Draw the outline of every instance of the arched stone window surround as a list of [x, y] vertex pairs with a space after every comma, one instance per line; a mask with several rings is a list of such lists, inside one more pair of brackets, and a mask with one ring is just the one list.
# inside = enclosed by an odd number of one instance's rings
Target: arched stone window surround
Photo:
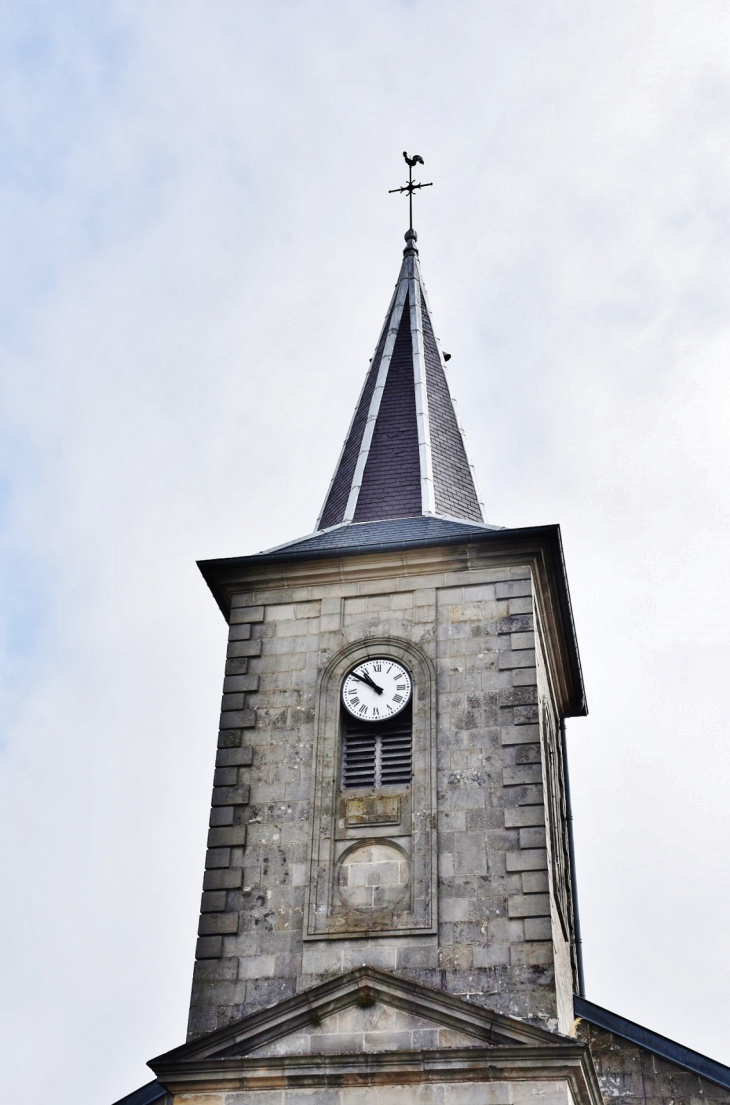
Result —
[[[431, 659], [412, 642], [397, 637], [370, 637], [347, 645], [331, 659], [319, 677], [315, 713], [315, 741], [313, 771], [311, 868], [308, 895], [305, 939], [325, 939], [416, 931], [435, 932], [437, 923], [436, 896], [436, 673]], [[343, 812], [340, 782], [341, 714], [340, 696], [342, 681], [351, 667], [365, 659], [389, 656], [407, 666], [413, 678], [413, 778], [409, 793], [404, 792], [400, 824], [379, 827], [347, 825]], [[368, 840], [390, 841], [409, 858], [411, 870], [411, 892], [408, 908], [371, 916], [346, 910], [336, 891], [339, 863], [355, 841]]]

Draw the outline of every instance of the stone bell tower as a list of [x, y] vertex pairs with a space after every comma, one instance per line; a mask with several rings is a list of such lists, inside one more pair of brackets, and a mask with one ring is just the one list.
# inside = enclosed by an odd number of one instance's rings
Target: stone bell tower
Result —
[[187, 1043], [149, 1062], [157, 1078], [116, 1105], [423, 1105], [603, 1105], [603, 1099], [634, 1105], [730, 1104], [730, 1069], [594, 1005], [583, 997], [571, 868], [563, 720], [587, 712], [558, 526], [510, 529], [487, 525], [423, 285], [414, 230], [410, 229], [393, 297], [314, 533], [258, 555], [203, 562], [200, 568], [230, 628]]
[[[365, 965], [548, 1029], [567, 1032], [572, 1022], [576, 967], [559, 730], [560, 719], [586, 712], [558, 527], [511, 530], [487, 525], [423, 285], [414, 230], [408, 231], [399, 280], [314, 534], [263, 554], [201, 563], [201, 569], [230, 627], [189, 1031], [191, 1040]], [[342, 699], [343, 680], [371, 658], [406, 671], [413, 689], [409, 701], [393, 720], [353, 719]]]

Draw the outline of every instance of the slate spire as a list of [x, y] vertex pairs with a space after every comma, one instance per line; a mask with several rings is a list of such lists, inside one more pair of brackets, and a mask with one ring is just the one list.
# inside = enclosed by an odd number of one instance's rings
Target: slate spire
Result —
[[434, 335], [416, 247], [417, 233], [409, 228], [400, 273], [385, 321], [316, 529], [320, 531], [345, 524], [421, 516], [441, 517], [483, 523], [483, 509], [467, 450], [465, 436], [447, 380], [444, 359]]

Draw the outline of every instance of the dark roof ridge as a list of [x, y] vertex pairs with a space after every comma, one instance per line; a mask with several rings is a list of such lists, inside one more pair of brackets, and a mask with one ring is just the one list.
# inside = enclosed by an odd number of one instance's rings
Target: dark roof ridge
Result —
[[730, 1089], [730, 1067], [723, 1064], [610, 1011], [582, 997], [576, 996], [574, 1000], [574, 1009], [577, 1016], [598, 1027], [602, 1028], [635, 1044], [666, 1060], [691, 1071], [725, 1088]]

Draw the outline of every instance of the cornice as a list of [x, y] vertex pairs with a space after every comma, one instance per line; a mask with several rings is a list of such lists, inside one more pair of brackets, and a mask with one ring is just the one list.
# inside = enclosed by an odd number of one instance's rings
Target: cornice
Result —
[[[541, 623], [558, 681], [558, 705], [563, 716], [582, 716], [587, 709], [559, 525], [514, 529], [485, 530], [483, 534], [419, 540], [407, 543], [346, 550], [334, 549], [299, 551], [292, 547], [274, 553], [198, 562], [201, 571], [227, 621], [236, 592], [259, 593], [313, 588], [339, 584], [352, 585], [397, 577], [449, 576], [495, 566], [526, 563], [532, 566]], [[444, 583], [456, 585], [459, 580], [449, 578]]]

